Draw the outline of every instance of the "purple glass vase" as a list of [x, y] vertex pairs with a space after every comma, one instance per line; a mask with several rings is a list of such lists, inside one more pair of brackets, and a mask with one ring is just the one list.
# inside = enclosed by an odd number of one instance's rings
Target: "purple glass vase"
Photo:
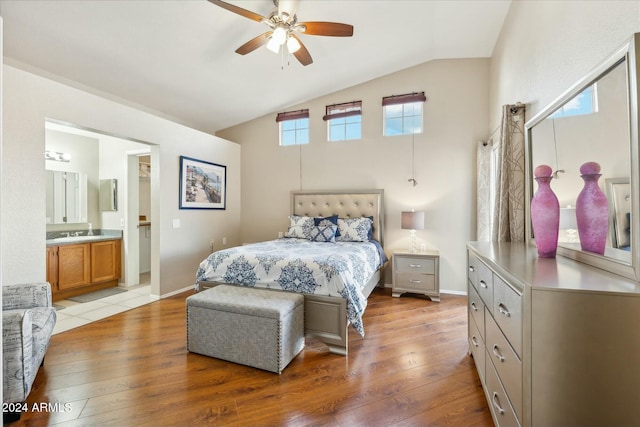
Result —
[[576, 205], [576, 216], [579, 236], [582, 250], [599, 254], [604, 254], [607, 238], [609, 217], [608, 216], [608, 202], [606, 196], [599, 186], [598, 181], [600, 177], [600, 165], [595, 162], [587, 162], [581, 166], [580, 170], [581, 176], [584, 181], [584, 186], [577, 198]]
[[550, 187], [550, 183], [552, 179], [552, 168], [546, 165], [541, 165], [535, 168], [534, 175], [535, 179], [538, 184], [538, 188], [534, 196], [531, 201], [531, 216], [532, 224], [538, 255], [545, 258], [552, 258], [556, 256], [559, 228], [559, 220], [560, 212], [558, 199]]

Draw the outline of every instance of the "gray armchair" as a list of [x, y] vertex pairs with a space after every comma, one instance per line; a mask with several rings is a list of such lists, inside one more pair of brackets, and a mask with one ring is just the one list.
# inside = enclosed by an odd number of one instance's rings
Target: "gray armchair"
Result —
[[[3, 343], [3, 402], [7, 404], [11, 403], [15, 404], [24, 402], [30, 392], [39, 368], [43, 363], [57, 318], [55, 310], [52, 306], [52, 295], [49, 283], [37, 283], [2, 286], [2, 321]], [[9, 412], [3, 412], [4, 422], [19, 420], [21, 413], [19, 409], [20, 405], [8, 405]]]

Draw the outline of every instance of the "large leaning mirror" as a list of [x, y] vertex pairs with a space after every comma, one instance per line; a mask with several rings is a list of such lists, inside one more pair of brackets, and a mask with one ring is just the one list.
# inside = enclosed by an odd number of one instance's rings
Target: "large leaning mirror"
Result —
[[[527, 234], [534, 244], [535, 238], [532, 232], [529, 203], [537, 187], [532, 176], [534, 168], [540, 165], [550, 165], [554, 172], [551, 185], [558, 198], [561, 208], [558, 253], [632, 279], [640, 280], [640, 252], [638, 235], [639, 221], [638, 197], [631, 197], [638, 194], [638, 45], [640, 38], [637, 33], [630, 40], [552, 103], [526, 123], [527, 226]], [[584, 250], [577, 229], [575, 209], [577, 197], [585, 184], [579, 173], [581, 165], [587, 162], [598, 162], [601, 167], [601, 175], [598, 184], [607, 197], [609, 212], [607, 244], [603, 255]]]

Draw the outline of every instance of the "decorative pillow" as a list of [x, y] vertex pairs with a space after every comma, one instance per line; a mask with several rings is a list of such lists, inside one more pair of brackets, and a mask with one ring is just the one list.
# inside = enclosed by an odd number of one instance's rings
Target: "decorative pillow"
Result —
[[317, 242], [335, 242], [336, 234], [338, 227], [335, 225], [331, 224], [326, 226], [320, 225], [312, 227], [310, 233], [310, 240]]
[[340, 236], [341, 235], [338, 223], [338, 215], [332, 215], [334, 216], [324, 217], [314, 217], [314, 225], [319, 226], [325, 226], [329, 224], [329, 223], [334, 225], [338, 227], [336, 237]]
[[340, 231], [340, 238], [336, 240], [346, 242], [365, 242], [370, 240], [372, 235], [373, 217], [360, 217], [358, 218], [339, 218], [338, 223]]
[[289, 216], [290, 224], [288, 230], [285, 234], [285, 237], [306, 239], [310, 239], [310, 232], [312, 227], [314, 227], [314, 223], [313, 218], [305, 216], [291, 215]]

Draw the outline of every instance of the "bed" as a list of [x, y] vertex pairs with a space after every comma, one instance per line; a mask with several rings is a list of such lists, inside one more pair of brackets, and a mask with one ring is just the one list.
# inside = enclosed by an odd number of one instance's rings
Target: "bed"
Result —
[[[326, 344], [332, 353], [344, 355], [348, 354], [348, 329], [350, 325], [364, 337], [362, 318], [367, 302], [367, 298], [384, 277], [382, 273], [386, 258], [383, 251], [384, 221], [384, 190], [358, 190], [354, 191], [292, 191], [289, 229], [285, 238], [241, 246], [215, 252], [202, 261], [198, 269], [196, 281], [196, 290], [202, 290], [220, 284], [230, 284], [268, 288], [279, 291], [294, 291], [305, 295], [305, 336], [315, 338]], [[324, 236], [317, 236], [319, 241], [310, 241], [305, 227], [305, 239], [301, 237], [296, 221], [301, 220], [307, 226], [313, 221], [315, 231], [320, 234], [324, 231], [345, 230], [344, 225], [368, 223], [368, 218], [372, 222], [368, 242], [350, 238], [353, 230], [346, 228], [347, 234], [333, 241], [323, 242]], [[339, 226], [335, 221], [340, 218]]]

